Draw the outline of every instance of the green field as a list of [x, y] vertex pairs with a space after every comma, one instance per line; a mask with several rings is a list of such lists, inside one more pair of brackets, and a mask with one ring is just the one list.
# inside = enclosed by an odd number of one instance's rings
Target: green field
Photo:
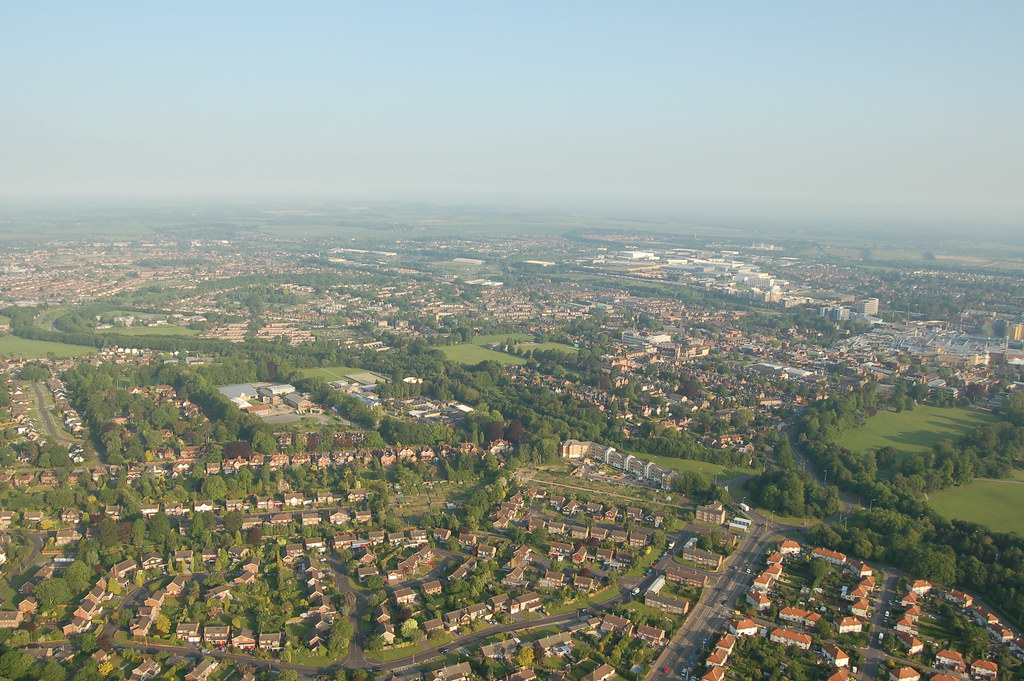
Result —
[[527, 360], [513, 355], [498, 351], [490, 350], [472, 343], [466, 343], [457, 345], [441, 346], [437, 348], [450, 360], [464, 364], [476, 364], [483, 361], [494, 361], [504, 365], [511, 364], [524, 364]]
[[754, 473], [753, 469], [742, 467], [728, 467], [708, 462], [660, 456], [633, 452], [637, 457], [652, 461], [665, 468], [671, 469], [680, 473], [687, 472], [697, 472], [710, 481], [716, 479], [721, 482], [740, 476]]
[[505, 334], [492, 334], [476, 336], [470, 341], [470, 344], [482, 346], [492, 343], [503, 343], [510, 339], [514, 342], [525, 342], [532, 341], [532, 336], [525, 333], [509, 333]]
[[984, 412], [960, 408], [942, 408], [927, 406], [917, 406], [912, 410], [900, 412], [881, 412], [867, 420], [866, 425], [848, 430], [840, 437], [837, 444], [854, 452], [874, 451], [889, 445], [904, 454], [926, 450], [943, 439], [954, 439], [980, 425], [994, 421], [994, 417]]
[[985, 480], [971, 483], [965, 486], [947, 489], [930, 495], [928, 503], [936, 512], [948, 518], [968, 521], [984, 525], [995, 531], [1016, 533], [1024, 536], [1024, 484], [1011, 481], [995, 481]]
[[80, 356], [98, 351], [96, 347], [66, 344], [55, 342], [27, 339], [5, 333], [0, 338], [0, 356], [9, 357], [17, 357], [30, 359], [43, 358], [52, 353], [57, 356]]
[[387, 377], [371, 372], [359, 367], [339, 366], [332, 366], [330, 367], [318, 367], [301, 369], [300, 372], [303, 377], [321, 377], [328, 381], [351, 380], [368, 382], [372, 379], [387, 381]]
[[106, 329], [97, 329], [97, 333], [113, 333], [132, 336], [140, 335], [195, 336], [199, 334], [199, 331], [182, 326], [162, 325], [161, 326], [143, 327], [117, 327]]
[[567, 353], [576, 353], [577, 349], [569, 345], [556, 342], [547, 342], [541, 343], [527, 342], [516, 345], [516, 350], [541, 350], [546, 351], [551, 350], [555, 350]]

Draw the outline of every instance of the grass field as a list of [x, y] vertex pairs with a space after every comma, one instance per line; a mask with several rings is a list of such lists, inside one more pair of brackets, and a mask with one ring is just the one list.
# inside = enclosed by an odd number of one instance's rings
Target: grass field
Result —
[[50, 353], [60, 356], [80, 356], [98, 351], [96, 347], [66, 344], [55, 342], [27, 339], [7, 334], [0, 337], [0, 356], [11, 356], [30, 359], [46, 357]]
[[304, 377], [321, 377], [328, 381], [351, 380], [368, 380], [372, 377], [387, 381], [386, 377], [370, 372], [363, 368], [343, 366], [333, 366], [331, 367], [318, 367], [301, 369], [300, 372]]
[[182, 326], [162, 325], [161, 326], [143, 327], [116, 327], [108, 329], [98, 329], [96, 333], [113, 333], [132, 336], [140, 335], [195, 336], [199, 334], [199, 331]]
[[940, 408], [928, 406], [917, 406], [912, 410], [899, 413], [891, 412], [881, 412], [870, 418], [863, 427], [847, 430], [838, 441], [839, 445], [855, 452], [872, 451], [889, 445], [904, 454], [928, 449], [943, 439], [955, 439], [962, 434], [980, 425], [993, 421], [994, 417], [980, 411], [958, 408]]
[[541, 350], [546, 351], [551, 350], [555, 350], [567, 353], [577, 353], [577, 349], [566, 344], [554, 342], [534, 343], [536, 342], [527, 342], [516, 345], [516, 350]]
[[676, 471], [680, 473], [689, 471], [698, 473], [709, 480], [713, 480], [717, 477], [718, 481], [722, 482], [739, 476], [754, 473], [753, 469], [742, 467], [728, 467], [712, 463], [692, 460], [637, 453], [633, 452], [638, 457], [653, 461], [659, 465]]
[[437, 347], [450, 360], [464, 364], [477, 364], [483, 361], [494, 361], [504, 365], [513, 364], [523, 364], [527, 361], [522, 358], [509, 354], [484, 348], [474, 343], [461, 344]]
[[951, 488], [930, 495], [928, 503], [938, 513], [948, 518], [978, 523], [998, 532], [1011, 532], [1024, 536], [1024, 484], [1010, 481], [977, 481], [961, 487]]

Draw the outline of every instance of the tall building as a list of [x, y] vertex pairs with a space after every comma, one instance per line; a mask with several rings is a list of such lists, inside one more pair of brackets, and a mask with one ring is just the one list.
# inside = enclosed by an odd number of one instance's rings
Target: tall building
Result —
[[1018, 323], [1014, 324], [1007, 324], [1006, 329], [1006, 335], [1011, 340], [1019, 341], [1024, 340], [1024, 323]]
[[856, 306], [856, 311], [862, 314], [869, 315], [877, 315], [879, 307], [879, 300], [876, 298], [869, 298], [859, 302]]

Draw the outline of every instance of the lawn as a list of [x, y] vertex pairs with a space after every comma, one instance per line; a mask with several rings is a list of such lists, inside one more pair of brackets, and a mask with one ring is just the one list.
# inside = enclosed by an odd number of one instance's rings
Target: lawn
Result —
[[515, 345], [517, 350], [539, 350], [544, 351], [555, 350], [573, 354], [577, 353], [577, 349], [567, 344], [555, 342], [547, 342], [541, 343], [528, 342]]
[[98, 352], [97, 347], [66, 344], [55, 342], [27, 339], [5, 333], [0, 338], [0, 356], [14, 356], [32, 359], [45, 357], [50, 353], [60, 356], [80, 356], [92, 353]]
[[974, 482], [964, 486], [947, 489], [930, 495], [928, 503], [937, 512], [945, 517], [978, 523], [998, 532], [1010, 532], [1024, 535], [1024, 485], [1018, 482], [985, 480]]
[[608, 586], [603, 589], [603, 590], [592, 595], [548, 608], [548, 615], [556, 615], [575, 610], [589, 607], [593, 605], [604, 603], [614, 598], [620, 591], [616, 588]]
[[866, 425], [848, 430], [840, 437], [838, 444], [854, 452], [873, 451], [889, 445], [904, 454], [927, 450], [942, 439], [954, 439], [980, 425], [994, 421], [994, 417], [984, 412], [960, 408], [942, 408], [927, 406], [917, 406], [912, 410], [900, 412], [881, 412], [867, 420]]
[[490, 350], [473, 343], [465, 343], [456, 345], [442, 346], [437, 347], [446, 355], [447, 359], [464, 364], [477, 364], [484, 361], [494, 361], [504, 365], [513, 364], [524, 364], [526, 360], [517, 356], [497, 351]]
[[698, 473], [710, 481], [716, 478], [720, 483], [727, 480], [741, 476], [754, 473], [753, 469], [742, 467], [728, 467], [712, 463], [694, 460], [660, 456], [633, 452], [637, 457], [653, 461], [660, 466], [674, 470], [680, 473], [688, 471]]
[[328, 381], [351, 380], [358, 380], [367, 379], [371, 376], [377, 377], [381, 380], [386, 380], [384, 376], [379, 376], [362, 368], [345, 366], [333, 366], [329, 367], [319, 367], [299, 369], [303, 377], [321, 377]]
[[115, 327], [107, 329], [97, 329], [96, 333], [111, 333], [132, 336], [148, 335], [171, 336], [195, 336], [199, 334], [199, 331], [182, 326], [164, 325], [144, 327]]

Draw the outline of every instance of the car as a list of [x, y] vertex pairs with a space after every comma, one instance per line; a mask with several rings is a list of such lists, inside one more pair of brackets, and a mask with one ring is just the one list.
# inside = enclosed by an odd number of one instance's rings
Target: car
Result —
[[727, 599], [722, 599], [721, 602], [722, 605], [725, 605], [727, 603]]
[[661, 671], [665, 674], [670, 674], [670, 670], [668, 667], [664, 667]]
[[438, 650], [439, 655], [440, 654], [445, 654], [448, 652], [447, 648], [442, 648]]

